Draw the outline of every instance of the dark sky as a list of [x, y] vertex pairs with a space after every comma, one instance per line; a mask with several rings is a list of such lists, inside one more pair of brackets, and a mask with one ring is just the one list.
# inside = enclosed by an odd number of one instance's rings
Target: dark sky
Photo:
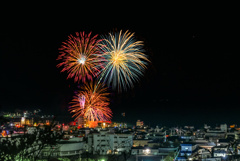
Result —
[[93, 34], [106, 34], [115, 30], [129, 30], [135, 33], [136, 39], [144, 41], [146, 53], [151, 61], [147, 71], [139, 83], [135, 83], [135, 88], [122, 94], [112, 93], [110, 106], [113, 112], [113, 120], [122, 121], [121, 113], [126, 112], [126, 121], [134, 123], [138, 118], [151, 125], [179, 125], [186, 124], [190, 125], [207, 123], [211, 124], [220, 123], [238, 123], [240, 101], [239, 50], [239, 27], [235, 12], [227, 13], [223, 11], [211, 12], [207, 14], [203, 12], [182, 14], [176, 11], [156, 9], [148, 13], [137, 10], [125, 15], [115, 15], [111, 18], [105, 16], [108, 12], [104, 13], [100, 16], [79, 16], [65, 11], [51, 12], [42, 15], [40, 11], [18, 15], [9, 24], [3, 23], [6, 28], [0, 31], [0, 69], [1, 73], [0, 84], [0, 110], [28, 109], [41, 108], [45, 113], [54, 114], [60, 117], [70, 118], [71, 116], [67, 111], [68, 104], [77, 88], [77, 84], [70, 79], [66, 80], [66, 73], [60, 73], [60, 69], [56, 68], [58, 52], [62, 42], [66, 40], [68, 35], [79, 31], [93, 32]]

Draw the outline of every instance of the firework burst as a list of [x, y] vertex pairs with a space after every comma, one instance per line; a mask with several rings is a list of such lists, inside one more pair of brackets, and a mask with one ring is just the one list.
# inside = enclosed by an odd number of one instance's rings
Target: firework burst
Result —
[[95, 64], [96, 54], [98, 54], [98, 48], [96, 44], [98, 44], [101, 40], [96, 39], [97, 35], [96, 35], [91, 38], [91, 33], [87, 34], [83, 32], [77, 33], [76, 31], [76, 36], [72, 36], [72, 35], [69, 36], [67, 41], [63, 43], [60, 49], [60, 54], [57, 59], [57, 60], [61, 60], [63, 61], [56, 66], [59, 67], [63, 66], [63, 68], [61, 72], [67, 71], [68, 75], [67, 79], [69, 78], [73, 78], [74, 76], [74, 81], [77, 82], [81, 81], [85, 83], [86, 79], [91, 80], [96, 74], [101, 66], [101, 65], [98, 64], [98, 66]]
[[73, 116], [76, 119], [82, 116], [88, 120], [89, 121], [108, 121], [110, 120], [112, 116], [112, 112], [110, 108], [108, 107], [109, 105], [109, 99], [108, 97], [109, 93], [106, 93], [107, 89], [101, 84], [97, 84], [91, 83], [88, 85], [84, 85], [81, 90], [77, 93], [77, 95], [73, 97], [69, 111], [72, 113], [74, 113]]
[[143, 71], [147, 68], [146, 66], [149, 61], [146, 56], [143, 52], [143, 41], [136, 41], [134, 38], [134, 34], [127, 31], [123, 34], [121, 30], [119, 33], [113, 34], [109, 33], [109, 36], [103, 38], [102, 41], [98, 43], [99, 48], [101, 48], [101, 53], [96, 60], [98, 64], [102, 64], [104, 66], [101, 70], [100, 78], [114, 89], [120, 91], [123, 89], [127, 89], [128, 87], [133, 88], [133, 82], [138, 81], [139, 77], [143, 75]]

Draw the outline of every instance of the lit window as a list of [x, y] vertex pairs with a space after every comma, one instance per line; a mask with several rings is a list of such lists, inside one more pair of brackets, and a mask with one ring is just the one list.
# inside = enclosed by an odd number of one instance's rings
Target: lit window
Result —
[[150, 149], [147, 149], [143, 150], [143, 153], [146, 155], [150, 154], [151, 150], [150, 152]]

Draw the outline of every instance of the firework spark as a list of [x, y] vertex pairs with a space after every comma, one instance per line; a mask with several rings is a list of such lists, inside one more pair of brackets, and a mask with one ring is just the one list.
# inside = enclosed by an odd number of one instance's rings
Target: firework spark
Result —
[[74, 113], [73, 116], [76, 119], [82, 116], [88, 120], [89, 121], [108, 121], [110, 120], [112, 116], [112, 112], [110, 108], [108, 107], [109, 105], [109, 99], [108, 97], [109, 93], [106, 93], [107, 89], [101, 84], [96, 84], [92, 83], [88, 85], [84, 85], [81, 90], [77, 93], [77, 95], [73, 97], [69, 111], [72, 113]]
[[134, 33], [131, 33], [127, 31], [123, 34], [121, 30], [120, 32], [114, 35], [109, 32], [109, 36], [103, 38], [103, 39], [98, 45], [101, 49], [101, 53], [96, 61], [104, 66], [101, 70], [100, 78], [114, 89], [116, 89], [119, 91], [127, 89], [128, 87], [133, 88], [133, 82], [138, 81], [139, 77], [143, 75], [143, 71], [147, 68], [146, 66], [149, 61], [146, 56], [143, 52], [143, 41], [136, 41], [134, 37]]
[[91, 80], [96, 74], [99, 70], [100, 65], [98, 63], [98, 67], [95, 63], [96, 55], [99, 51], [96, 44], [97, 44], [102, 40], [97, 40], [97, 35], [96, 35], [91, 38], [91, 33], [87, 34], [83, 32], [77, 33], [76, 31], [76, 36], [72, 36], [72, 35], [69, 36], [67, 41], [63, 43], [60, 49], [60, 54], [57, 59], [57, 60], [61, 60], [63, 61], [56, 66], [59, 67], [63, 66], [63, 68], [61, 72], [67, 71], [68, 75], [67, 79], [69, 78], [73, 78], [74, 76], [74, 81], [78, 83], [81, 79], [85, 83], [86, 79]]

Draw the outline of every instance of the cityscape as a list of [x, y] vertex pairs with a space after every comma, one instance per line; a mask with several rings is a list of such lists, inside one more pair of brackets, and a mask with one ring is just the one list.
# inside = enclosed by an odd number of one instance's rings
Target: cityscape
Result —
[[[97, 6], [101, 11], [95, 10], [92, 4], [79, 6], [71, 4], [70, 8], [64, 5], [63, 9], [40, 3], [34, 7], [25, 8], [20, 6], [15, 11], [12, 7], [3, 14], [11, 23], [1, 19], [1, 25], [7, 29], [0, 29], [0, 161], [192, 161], [240, 161], [240, 126], [239, 121], [240, 93], [239, 32], [238, 13], [230, 12], [218, 7], [211, 8], [209, 14], [207, 9], [202, 8], [198, 11], [195, 6], [189, 8], [194, 10], [188, 13], [192, 18], [185, 20], [186, 15], [180, 15], [184, 9], [178, 6], [179, 11], [167, 6], [144, 2], [142, 8], [136, 5], [132, 7], [122, 3], [124, 6], [107, 5], [103, 7]], [[73, 6], [79, 7], [73, 10]]]
[[[223, 160], [239, 160], [240, 156], [240, 144], [239, 140], [240, 134], [240, 128], [235, 124], [231, 125], [223, 124], [213, 127], [204, 124], [201, 128], [186, 125], [182, 127], [158, 127], [160, 126], [152, 127], [144, 124], [143, 120], [137, 120], [134, 126], [128, 126], [127, 122], [96, 121], [92, 122], [80, 116], [76, 121], [68, 122], [60, 122], [56, 120], [54, 115], [44, 115], [39, 108], [32, 111], [1, 112], [1, 147], [1, 159], [8, 156], [4, 153], [7, 152], [6, 147], [10, 151], [15, 149], [19, 152], [10, 156], [20, 160], [22, 156], [25, 160], [84, 160], [126, 160], [130, 161], [141, 160], [178, 160], [182, 161], [187, 160], [206, 160], [210, 161]], [[37, 143], [32, 143], [29, 147], [28, 142], [31, 142], [29, 135], [36, 135], [40, 136], [46, 134], [53, 139], [52, 142], [45, 142], [44, 146], [40, 148]], [[24, 143], [21, 147], [26, 151], [20, 150], [16, 148], [18, 143], [14, 142], [19, 138], [25, 138]], [[12, 142], [12, 145], [6, 145], [7, 141]], [[33, 142], [37, 142], [37, 137]], [[50, 131], [47, 132], [48, 126]], [[19, 145], [23, 142], [19, 141]]]

